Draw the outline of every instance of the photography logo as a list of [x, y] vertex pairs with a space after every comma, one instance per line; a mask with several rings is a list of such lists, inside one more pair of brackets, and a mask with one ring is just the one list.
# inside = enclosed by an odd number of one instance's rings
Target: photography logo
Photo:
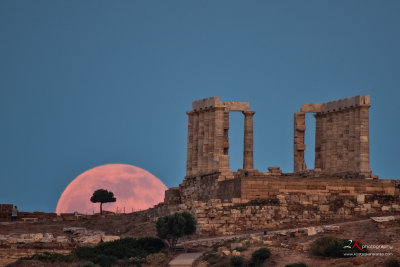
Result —
[[353, 244], [353, 240], [348, 240], [349, 244], [343, 247], [343, 248], [354, 249], [356, 247], [361, 251], [365, 252], [364, 251], [363, 249], [359, 247], [358, 242], [359, 241], [361, 242], [362, 240], [355, 240], [355, 242], [353, 246], [351, 247], [352, 242]]

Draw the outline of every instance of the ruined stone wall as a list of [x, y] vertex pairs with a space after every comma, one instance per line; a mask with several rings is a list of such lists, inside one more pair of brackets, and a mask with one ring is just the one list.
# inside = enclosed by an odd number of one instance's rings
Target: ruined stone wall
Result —
[[310, 112], [314, 113], [316, 120], [315, 153], [315, 169], [319, 169], [325, 174], [338, 174], [369, 177], [372, 177], [372, 173], [369, 167], [369, 117], [370, 97], [367, 94], [320, 104], [303, 104], [300, 112], [296, 112], [294, 116], [294, 172], [299, 172], [307, 170], [304, 159], [304, 151], [306, 147], [304, 143], [305, 128], [305, 113]]
[[0, 204], [0, 220], [4, 221], [8, 221], [10, 220], [13, 207], [13, 205], [11, 204]]
[[[240, 197], [240, 179], [231, 179], [219, 181], [220, 176], [219, 173], [212, 174], [188, 178], [187, 177], [179, 187], [179, 192], [174, 192], [175, 199], [177, 199], [177, 193], [180, 197], [180, 203], [185, 203], [189, 201], [207, 201], [211, 199], [217, 199], [228, 200]], [[169, 197], [172, 193], [171, 194], [169, 189], [166, 193], [164, 202], [170, 204], [177, 204], [177, 202], [171, 202]]]
[[358, 218], [359, 217], [389, 214], [400, 211], [399, 199], [395, 197], [391, 198], [385, 195], [380, 195], [364, 197], [349, 196], [304, 194], [280, 194], [275, 197], [278, 202], [266, 203], [265, 204], [254, 202], [241, 203], [239, 199], [233, 199], [233, 202], [228, 203], [224, 203], [219, 200], [211, 200], [206, 203], [194, 203], [187, 208], [196, 214], [198, 222], [198, 232], [206, 236], [234, 234], [245, 231], [264, 230], [302, 226], [318, 223], [319, 224]]
[[359, 174], [370, 175], [371, 171], [369, 168], [369, 116], [368, 109], [370, 106], [369, 99], [366, 103], [355, 106], [344, 106], [340, 108], [334, 109], [323, 108], [323, 112], [316, 114], [316, 139], [315, 168], [320, 168], [325, 173], [342, 173], [351, 172]]
[[189, 201], [195, 200], [200, 201], [207, 201], [213, 198], [218, 198], [217, 191], [218, 193], [218, 173], [206, 175], [188, 178], [188, 177], [184, 180], [182, 184], [179, 185], [179, 190], [181, 198], [181, 203], [185, 203]]
[[166, 191], [164, 202], [169, 205], [174, 204], [184, 204], [191, 201], [201, 201], [205, 202], [211, 199], [231, 200], [233, 198], [239, 198], [243, 201], [248, 201], [269, 198], [273, 198], [280, 194], [290, 193], [293, 194], [310, 194], [329, 195], [348, 196], [371, 195], [377, 194], [394, 196], [399, 195], [398, 182], [395, 180], [387, 180], [367, 179], [359, 177], [341, 178], [330, 176], [314, 177], [315, 173], [310, 177], [306, 177], [293, 174], [284, 174], [276, 175], [269, 173], [257, 173], [246, 176], [242, 173], [237, 172], [234, 179], [220, 181], [218, 173], [185, 179], [179, 188], [174, 188]]
[[252, 200], [262, 198], [271, 198], [283, 193], [304, 194], [334, 195], [345, 196], [370, 195], [374, 194], [395, 196], [393, 195], [399, 194], [395, 180], [368, 180], [361, 178], [350, 178], [352, 179], [326, 177], [316, 178], [305, 178], [298, 176], [269, 176], [265, 177], [253, 177], [243, 178], [241, 181], [241, 197], [243, 201], [248, 200]]
[[321, 194], [309, 192], [305, 193], [299, 193], [293, 188], [268, 198], [249, 201], [238, 198], [234, 198], [229, 201], [223, 201], [219, 199], [211, 199], [207, 201], [189, 201], [183, 204], [175, 205], [160, 205], [145, 212], [156, 217], [180, 211], [187, 210], [196, 216], [198, 224], [197, 232], [204, 236], [227, 235], [236, 234], [244, 231], [267, 230], [275, 230], [281, 228], [290, 228], [315, 224], [320, 224], [350, 220], [371, 216], [378, 216], [392, 214], [400, 212], [400, 201], [398, 192], [399, 183], [392, 196], [389, 191], [380, 191], [375, 194], [346, 194], [346, 189], [332, 188], [330, 194]]
[[181, 196], [181, 203], [167, 203], [160, 205], [152, 211], [155, 216], [161, 216], [178, 211], [187, 210], [196, 216], [198, 223], [198, 232], [206, 236], [233, 234], [244, 231], [270, 229], [299, 226], [369, 216], [376, 216], [400, 211], [400, 182], [396, 180], [379, 180], [360, 178], [351, 178], [319, 177], [307, 178], [293, 174], [287, 174], [277, 175], [261, 173], [250, 176], [245, 176], [240, 173], [236, 173], [236, 178], [218, 182], [218, 174], [211, 175], [195, 179], [186, 179], [179, 189]]

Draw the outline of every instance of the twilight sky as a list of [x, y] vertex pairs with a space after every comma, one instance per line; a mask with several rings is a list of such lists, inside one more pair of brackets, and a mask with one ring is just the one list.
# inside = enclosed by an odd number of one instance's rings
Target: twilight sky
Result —
[[[293, 115], [303, 103], [315, 102], [320, 103], [361, 94], [371, 94], [370, 125], [371, 170], [382, 178], [399, 178], [400, 120], [399, 102], [400, 94], [400, 1], [385, 0], [333, 1], [187, 1], [65, 1], [27, 1], [1, 0], [0, 8], [0, 203], [12, 203], [27, 211], [54, 211], [59, 197], [67, 185], [81, 173], [96, 166], [112, 163], [132, 164], [151, 172], [169, 187], [177, 186], [185, 176], [187, 116], [193, 100], [211, 96], [220, 96], [222, 101], [249, 101], [251, 109], [256, 111], [254, 118], [254, 166], [264, 172], [268, 166], [279, 166], [286, 172], [292, 172]], [[234, 112], [231, 116], [231, 166], [234, 170], [242, 166], [243, 114]], [[309, 167], [313, 167], [313, 116], [308, 114], [308, 125], [306, 159]]]

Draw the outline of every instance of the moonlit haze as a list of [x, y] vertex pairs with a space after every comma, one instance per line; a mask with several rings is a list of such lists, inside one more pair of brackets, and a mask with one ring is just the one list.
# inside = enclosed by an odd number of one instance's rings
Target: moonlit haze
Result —
[[130, 212], [149, 208], [163, 201], [164, 193], [167, 188], [158, 178], [145, 170], [131, 165], [123, 164], [108, 164], [93, 168], [83, 173], [73, 180], [67, 187], [62, 194], [58, 202], [56, 210], [56, 214], [65, 213], [71, 213], [76, 211], [85, 214], [99, 213], [99, 203], [91, 203], [90, 198], [97, 189], [105, 189], [113, 192], [117, 202], [107, 203], [103, 204], [103, 210], [113, 211], [124, 212]]

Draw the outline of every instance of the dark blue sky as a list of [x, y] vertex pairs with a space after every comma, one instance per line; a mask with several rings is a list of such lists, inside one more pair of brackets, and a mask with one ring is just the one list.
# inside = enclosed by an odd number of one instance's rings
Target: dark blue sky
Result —
[[[304, 103], [329, 101], [361, 94], [370, 94], [372, 105], [370, 112], [371, 169], [382, 178], [398, 178], [400, 174], [399, 154], [400, 144], [399, 102], [400, 96], [400, 1], [381, 1], [186, 1], [15, 1], [1, 0], [0, 8], [0, 203], [14, 203], [22, 210], [53, 211], [64, 188], [79, 174], [95, 166], [110, 163], [127, 163], [146, 169], [161, 179], [168, 187], [177, 186], [185, 176], [187, 117], [185, 111], [190, 110], [192, 100], [219, 95], [223, 101], [249, 101], [251, 108], [257, 112], [254, 118], [255, 167], [264, 172], [268, 166], [279, 166], [286, 172], [292, 172], [293, 113]], [[238, 113], [231, 116], [231, 168], [236, 169], [242, 165], [243, 114]], [[313, 167], [313, 117], [308, 116], [307, 161], [309, 167]]]

